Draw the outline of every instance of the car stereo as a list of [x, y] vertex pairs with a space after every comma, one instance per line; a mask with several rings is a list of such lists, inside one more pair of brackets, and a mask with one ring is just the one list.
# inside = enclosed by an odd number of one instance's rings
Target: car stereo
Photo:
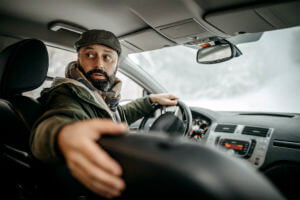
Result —
[[247, 126], [243, 125], [221, 124], [213, 124], [210, 133], [208, 134], [207, 143], [210, 145], [217, 146], [220, 150], [228, 152], [238, 157], [245, 159], [250, 162], [253, 167], [258, 168], [263, 165], [273, 130], [272, 128], [266, 128]]

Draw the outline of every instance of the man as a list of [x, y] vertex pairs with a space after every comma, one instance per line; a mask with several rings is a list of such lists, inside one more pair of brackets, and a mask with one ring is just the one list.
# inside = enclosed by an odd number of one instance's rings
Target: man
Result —
[[[75, 44], [78, 54], [78, 61], [70, 63], [66, 70], [66, 78], [56, 78], [53, 82], [52, 87], [44, 90], [39, 100], [43, 105], [46, 111], [39, 120], [35, 123], [30, 139], [30, 145], [34, 156], [43, 161], [49, 163], [56, 163], [65, 161], [72, 174], [76, 178], [88, 188], [98, 194], [107, 198], [119, 196], [125, 187], [125, 182], [121, 179], [122, 171], [121, 166], [106, 153], [96, 142], [100, 139], [102, 134], [119, 134], [127, 131], [127, 124], [130, 124], [153, 110], [153, 104], [172, 105], [177, 105], [176, 96], [169, 94], [155, 94], [142, 98], [136, 100], [124, 106], [119, 106], [118, 102], [120, 98], [121, 81], [115, 78], [120, 61], [121, 47], [117, 38], [113, 33], [103, 30], [90, 30], [83, 33], [81, 37]], [[116, 123], [121, 121], [125, 123]]]

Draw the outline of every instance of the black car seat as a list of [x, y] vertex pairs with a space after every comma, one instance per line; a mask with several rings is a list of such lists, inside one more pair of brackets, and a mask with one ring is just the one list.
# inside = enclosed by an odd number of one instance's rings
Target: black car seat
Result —
[[29, 149], [29, 137], [31, 128], [36, 119], [42, 114], [42, 106], [34, 99], [22, 95], [23, 92], [30, 91], [37, 88], [43, 83], [46, 78], [48, 69], [48, 53], [46, 47], [43, 42], [35, 39], [26, 39], [12, 45], [4, 49], [0, 55], [0, 112], [1, 132], [0, 136], [1, 154], [1, 187], [1, 196], [5, 195], [9, 195], [9, 199], [24, 198], [31, 194], [26, 194], [30, 189], [23, 187], [28, 187], [29, 183], [34, 180], [34, 161]]

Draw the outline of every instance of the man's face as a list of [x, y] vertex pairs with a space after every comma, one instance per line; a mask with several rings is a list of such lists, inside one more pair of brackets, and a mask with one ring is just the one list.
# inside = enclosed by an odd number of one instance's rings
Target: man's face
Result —
[[87, 79], [98, 89], [103, 91], [107, 91], [111, 87], [114, 82], [119, 62], [118, 59], [118, 55], [116, 51], [106, 46], [97, 44], [90, 45], [81, 47], [78, 53], [78, 58], [79, 64], [84, 72]]

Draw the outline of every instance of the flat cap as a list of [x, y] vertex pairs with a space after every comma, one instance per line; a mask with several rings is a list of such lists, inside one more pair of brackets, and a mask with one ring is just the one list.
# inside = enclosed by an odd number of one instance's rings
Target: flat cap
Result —
[[120, 43], [118, 39], [112, 32], [104, 30], [88, 30], [81, 35], [78, 41], [75, 42], [75, 47], [77, 51], [82, 47], [85, 46], [93, 44], [98, 44], [106, 46], [116, 51], [119, 56], [121, 53], [121, 47]]

